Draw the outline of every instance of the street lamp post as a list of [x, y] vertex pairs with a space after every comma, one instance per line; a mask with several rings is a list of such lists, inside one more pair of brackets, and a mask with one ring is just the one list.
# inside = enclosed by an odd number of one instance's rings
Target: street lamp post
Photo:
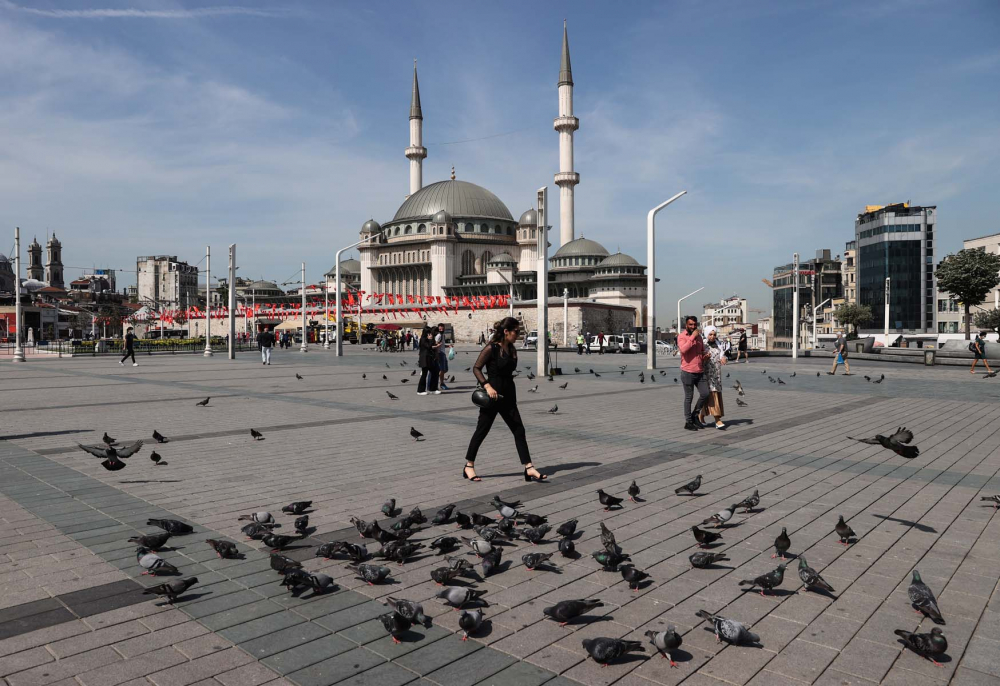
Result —
[[799, 254], [794, 252], [793, 259], [793, 305], [792, 358], [796, 360], [798, 355], [799, 331]]
[[[337, 251], [335, 258], [335, 287], [336, 291], [335, 304], [336, 350], [335, 357], [343, 357], [343, 345], [342, 341], [343, 337], [342, 312], [341, 291], [341, 273], [340, 268], [341, 260], [341, 256], [344, 252], [381, 236], [382, 232], [370, 234], [366, 237], [348, 246]], [[360, 338], [360, 314], [359, 314], [358, 333]], [[359, 313], [360, 313], [360, 301], [359, 303]]]
[[890, 314], [889, 310], [890, 306], [890, 277], [886, 277], [885, 282], [885, 305], [884, 320], [885, 346], [889, 347], [889, 334]]
[[229, 277], [228, 300], [228, 359], [235, 360], [235, 313], [236, 261], [236, 244], [229, 245]]
[[22, 345], [21, 332], [23, 324], [22, 318], [23, 314], [21, 299], [21, 294], [20, 267], [21, 263], [20, 252], [20, 232], [19, 227], [15, 227], [15, 281], [14, 285], [15, 297], [15, 349], [13, 359], [14, 362], [25, 362], [25, 355]]
[[536, 347], [537, 357], [536, 362], [538, 375], [547, 375], [549, 370], [547, 362], [548, 343], [548, 275], [547, 206], [547, 186], [537, 189], [537, 213], [538, 225], [537, 248], [537, 295], [536, 300], [537, 306], [537, 334]]
[[[647, 342], [647, 369], [651, 370], [655, 369], [656, 359], [655, 342], [650, 344], [651, 335], [655, 330], [655, 217], [657, 213], [676, 200], [685, 195], [687, 191], [682, 191], [673, 197], [650, 210], [647, 215], [647, 307], [646, 320]], [[678, 334], [680, 330], [680, 301], [678, 301]]]
[[682, 301], [696, 294], [705, 288], [702, 287], [684, 296], [677, 301], [677, 331], [678, 337], [683, 327], [681, 319], [681, 305]]
[[825, 304], [830, 302], [832, 299], [827, 299], [815, 307], [812, 313], [813, 324], [812, 329], [812, 349], [815, 350], [817, 343], [817, 328], [818, 312]]
[[206, 324], [206, 346], [203, 355], [206, 357], [212, 357], [213, 353], [211, 346], [211, 300], [210, 283], [211, 279], [210, 274], [210, 246], [206, 246], [206, 284], [205, 288], [206, 298], [206, 306], [205, 310]]
[[564, 302], [564, 326], [563, 345], [565, 348], [568, 344], [568, 289], [564, 288], [563, 296]]
[[329, 332], [329, 305], [328, 292], [329, 290], [327, 281], [324, 275], [324, 315], [325, 319], [324, 330], [324, 349], [330, 349]]
[[305, 263], [302, 261], [301, 270], [301, 306], [302, 314], [301, 318], [302, 332], [302, 341], [300, 351], [304, 353], [308, 351], [307, 341], [306, 296]]

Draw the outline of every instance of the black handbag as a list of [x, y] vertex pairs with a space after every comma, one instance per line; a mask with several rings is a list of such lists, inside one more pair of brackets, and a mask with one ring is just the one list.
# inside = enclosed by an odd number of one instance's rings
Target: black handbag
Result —
[[[497, 404], [481, 386], [479, 386], [472, 392], [472, 400], [473, 404], [483, 409], [491, 410], [495, 409]], [[497, 400], [500, 400], [504, 397], [498, 393]]]

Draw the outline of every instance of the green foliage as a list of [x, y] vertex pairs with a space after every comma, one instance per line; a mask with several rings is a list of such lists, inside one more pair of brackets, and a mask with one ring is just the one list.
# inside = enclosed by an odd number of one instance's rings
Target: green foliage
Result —
[[977, 312], [974, 319], [975, 326], [981, 330], [994, 331], [1000, 333], [1000, 309], [994, 309]]
[[857, 338], [857, 331], [859, 327], [873, 320], [871, 308], [867, 305], [855, 304], [844, 304], [837, 308], [834, 313], [834, 318], [840, 323], [853, 328], [853, 336]]
[[981, 304], [991, 290], [1000, 284], [1000, 256], [977, 249], [966, 249], [944, 258], [935, 272], [938, 288], [952, 295], [964, 305], [965, 338], [969, 340], [971, 323], [969, 315], [970, 307]]

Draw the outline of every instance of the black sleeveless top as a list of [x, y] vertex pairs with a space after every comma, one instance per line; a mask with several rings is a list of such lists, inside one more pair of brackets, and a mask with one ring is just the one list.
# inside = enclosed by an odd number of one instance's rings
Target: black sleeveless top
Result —
[[477, 380], [481, 384], [489, 383], [493, 389], [503, 396], [505, 402], [516, 402], [516, 394], [513, 374], [517, 366], [517, 355], [516, 350], [512, 345], [509, 354], [505, 354], [499, 343], [489, 343], [482, 350], [473, 367], [473, 372]]

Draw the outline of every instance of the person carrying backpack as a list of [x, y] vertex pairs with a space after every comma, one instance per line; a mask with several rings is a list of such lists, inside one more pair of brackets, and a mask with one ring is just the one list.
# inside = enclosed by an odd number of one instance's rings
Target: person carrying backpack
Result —
[[969, 345], [969, 349], [975, 356], [969, 373], [974, 375], [976, 363], [981, 359], [988, 373], [992, 373], [985, 355], [985, 332], [977, 332], [975, 339]]

